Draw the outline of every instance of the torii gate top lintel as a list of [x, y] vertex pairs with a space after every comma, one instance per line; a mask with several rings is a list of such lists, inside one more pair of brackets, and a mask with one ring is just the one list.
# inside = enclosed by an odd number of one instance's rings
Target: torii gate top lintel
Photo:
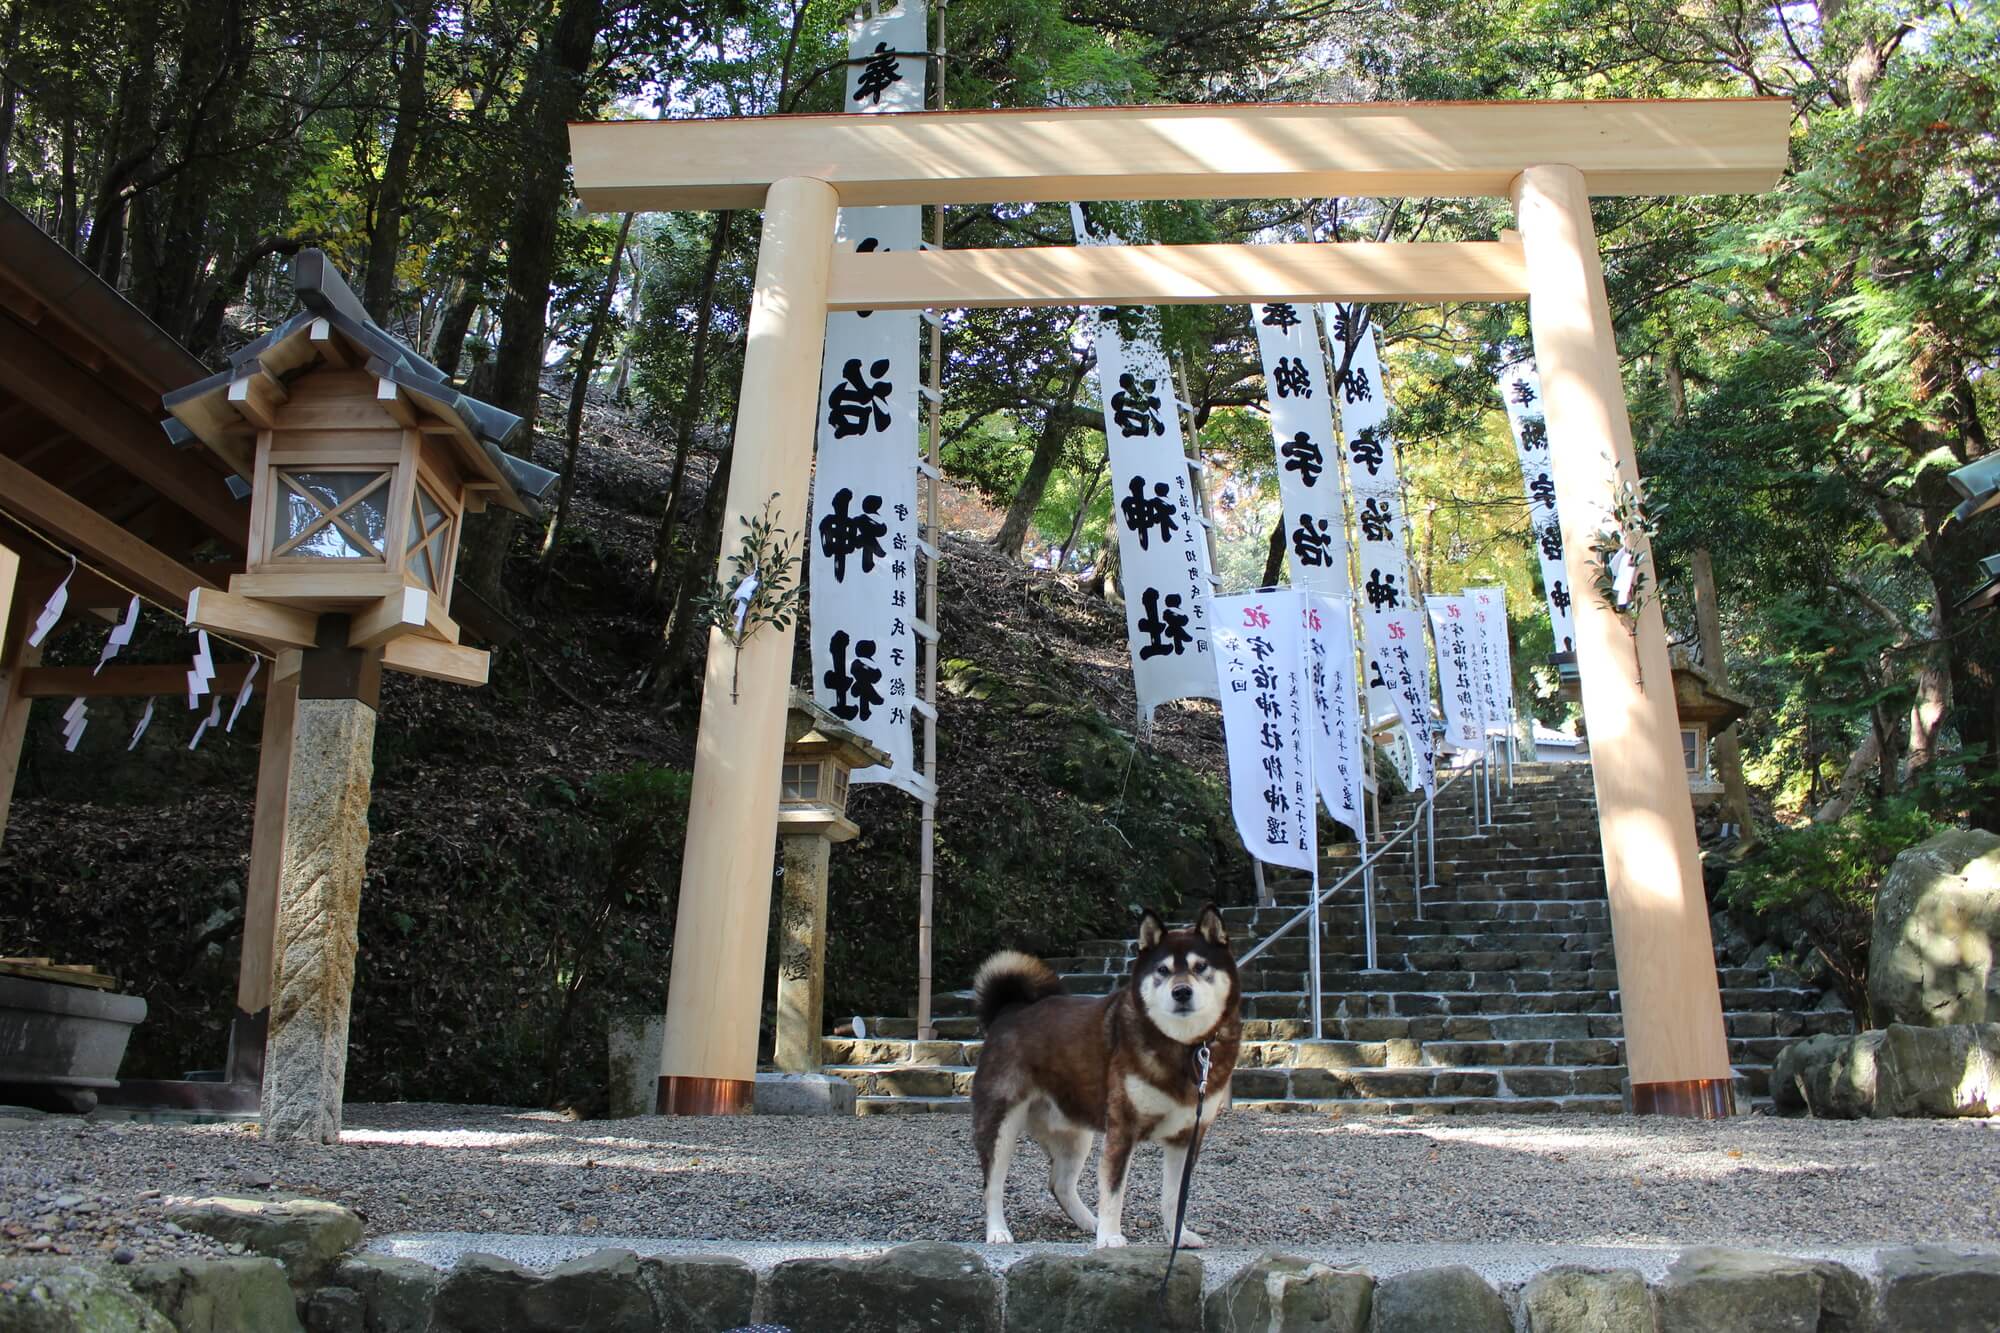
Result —
[[775, 181], [797, 176], [828, 182], [846, 206], [1184, 198], [1507, 196], [1522, 170], [1556, 162], [1578, 168], [1591, 196], [1756, 193], [1773, 187], [1785, 165], [1792, 103], [1782, 98], [1749, 99], [1198, 105], [921, 112], [888, 116], [818, 115], [574, 123], [570, 127], [577, 190], [592, 211], [757, 208]]

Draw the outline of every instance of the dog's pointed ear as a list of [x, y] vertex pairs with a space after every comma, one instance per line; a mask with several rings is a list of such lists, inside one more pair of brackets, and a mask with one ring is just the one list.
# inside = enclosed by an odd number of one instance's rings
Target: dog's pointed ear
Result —
[[1229, 939], [1225, 924], [1216, 905], [1212, 901], [1203, 907], [1196, 921], [1196, 928], [1201, 937], [1210, 944], [1220, 947], [1228, 945]]
[[1149, 908], [1145, 910], [1141, 920], [1138, 939], [1138, 949], [1142, 953], [1156, 946], [1166, 934], [1166, 925], [1157, 912]]

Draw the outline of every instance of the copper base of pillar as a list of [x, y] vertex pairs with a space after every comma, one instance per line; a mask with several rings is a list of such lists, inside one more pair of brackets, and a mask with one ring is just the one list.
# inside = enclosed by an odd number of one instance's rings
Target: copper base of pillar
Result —
[[1634, 1115], [1658, 1115], [1705, 1120], [1726, 1119], [1734, 1114], [1734, 1087], [1731, 1079], [1692, 1079], [1631, 1084], [1630, 1105]]
[[755, 1081], [688, 1076], [660, 1076], [655, 1110], [660, 1114], [701, 1116], [712, 1115], [747, 1115], [753, 1112]]

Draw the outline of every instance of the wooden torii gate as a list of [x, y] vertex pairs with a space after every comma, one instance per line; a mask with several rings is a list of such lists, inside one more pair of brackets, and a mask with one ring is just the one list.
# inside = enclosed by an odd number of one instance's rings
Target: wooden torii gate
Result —
[[[1298, 301], [1528, 301], [1571, 587], [1595, 587], [1588, 542], [1626, 483], [1638, 480], [1590, 202], [1591, 196], [1744, 193], [1772, 189], [1786, 164], [1791, 105], [1782, 99], [1124, 107], [573, 124], [571, 138], [577, 191], [594, 211], [763, 208], [763, 221], [728, 494], [727, 550], [774, 492], [776, 522], [794, 532], [805, 523], [826, 312], [846, 309]], [[1588, 594], [1576, 599], [1577, 656], [1596, 787], [1634, 1112], [1717, 1117], [1733, 1110], [1732, 1078], [1660, 609], [1649, 600], [1632, 635], [1614, 610]], [[764, 634], [743, 645], [731, 691], [732, 653], [711, 650], [701, 715], [662, 1058], [659, 1109], [690, 1114], [747, 1111], [752, 1099], [792, 635]], [[1510, 198], [1517, 229], [1489, 242], [1422, 244], [1128, 246], [863, 254], [834, 248], [838, 206], [1333, 196]]]

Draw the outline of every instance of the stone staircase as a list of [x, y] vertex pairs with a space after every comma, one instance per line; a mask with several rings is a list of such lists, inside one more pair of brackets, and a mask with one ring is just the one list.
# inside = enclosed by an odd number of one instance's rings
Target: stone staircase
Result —
[[[1367, 971], [1359, 883], [1322, 907], [1322, 1033], [1312, 1040], [1307, 991], [1307, 927], [1282, 938], [1242, 970], [1245, 1045], [1232, 1085], [1237, 1107], [1336, 1114], [1622, 1112], [1625, 1076], [1621, 1018], [1590, 775], [1585, 765], [1519, 765], [1511, 792], [1496, 782], [1491, 824], [1477, 826], [1469, 776], [1438, 801], [1436, 885], [1417, 892], [1421, 877], [1404, 844], [1377, 866], [1377, 971]], [[966, 1111], [980, 1046], [968, 990], [935, 998], [936, 1041], [917, 1041], [912, 1018], [866, 1017], [866, 1039], [831, 1038], [825, 1045], [829, 1070], [855, 1083], [860, 1114]], [[1815, 992], [1781, 985], [1757, 962], [1718, 954], [1718, 972], [1740, 1108], [1767, 1099], [1769, 1068], [1779, 1049], [1804, 1035], [1853, 1031], [1853, 1017]], [[1104, 994], [1126, 977], [1134, 947], [1130, 940], [1092, 940], [1052, 963], [1073, 993]], [[1269, 883], [1274, 904], [1223, 909], [1239, 956], [1277, 929], [1306, 903], [1307, 884], [1300, 876]], [[1322, 881], [1331, 884], [1355, 866], [1351, 846], [1323, 858]], [[1400, 827], [1416, 804], [1407, 800], [1382, 813], [1385, 827]]]

